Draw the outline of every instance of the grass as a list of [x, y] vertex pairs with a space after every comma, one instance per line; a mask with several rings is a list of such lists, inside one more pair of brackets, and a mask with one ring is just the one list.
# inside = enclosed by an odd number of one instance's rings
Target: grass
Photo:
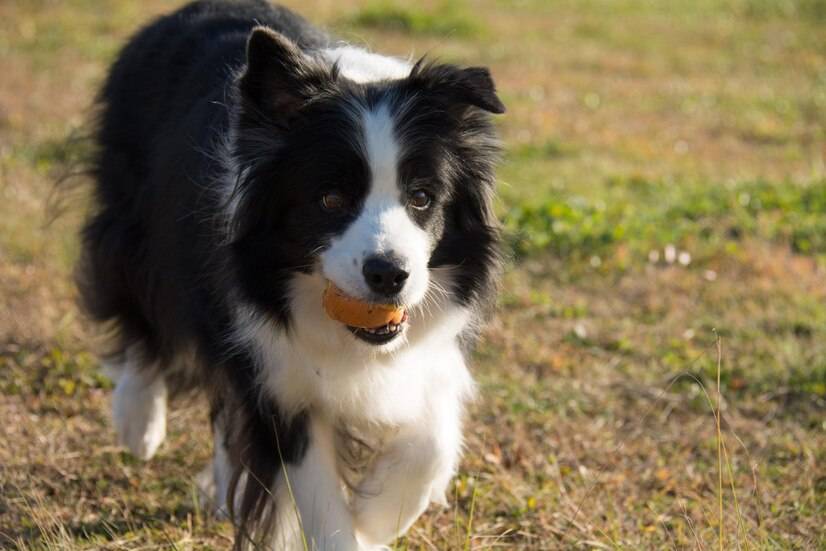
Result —
[[[668, 3], [643, 0], [424, 2], [347, 2], [290, 4], [351, 40], [402, 56], [430, 53], [444, 60], [490, 66], [510, 112], [498, 122], [507, 147], [498, 208], [513, 250], [497, 315], [472, 361], [481, 396], [468, 414], [466, 455], [454, 484], [450, 509], [429, 511], [395, 547], [402, 549], [826, 549], [822, 526], [826, 513], [826, 225], [826, 45], [822, 0], [676, 0]], [[139, 463], [114, 445], [108, 415], [110, 383], [97, 372], [98, 337], [76, 311], [71, 273], [85, 200], [81, 192], [67, 200], [64, 214], [51, 222], [47, 205], [52, 182], [82, 151], [91, 98], [119, 45], [138, 25], [171, 7], [161, 0], [108, 2], [27, 0], [0, 4], [0, 354], [0, 440], [0, 487], [0, 546], [21, 549], [207, 549], [228, 547], [232, 528], [201, 510], [192, 481], [210, 453], [205, 406], [196, 400], [178, 405], [169, 421], [169, 438], [151, 464]]]
[[744, 239], [755, 238], [786, 247], [799, 254], [822, 257], [826, 252], [826, 179], [805, 184], [750, 181], [711, 185], [677, 185], [673, 182], [650, 182], [639, 178], [610, 180], [599, 197], [584, 197], [578, 193], [561, 192], [538, 203], [518, 203], [503, 214], [515, 251], [522, 256], [550, 250], [558, 257], [569, 258], [573, 257], [592, 258], [594, 254], [613, 257], [612, 250], [619, 246], [626, 247], [636, 255], [635, 261], [646, 258], [651, 250], [674, 244], [688, 244], [705, 258], [736, 248]]
[[428, 34], [442, 36], [452, 36], [469, 37], [482, 34], [484, 27], [454, 0], [447, 0], [430, 10], [413, 7], [408, 3], [384, 1], [371, 2], [359, 10], [353, 15], [345, 20], [347, 24], [367, 29], [375, 29], [389, 31], [397, 31], [412, 34]]

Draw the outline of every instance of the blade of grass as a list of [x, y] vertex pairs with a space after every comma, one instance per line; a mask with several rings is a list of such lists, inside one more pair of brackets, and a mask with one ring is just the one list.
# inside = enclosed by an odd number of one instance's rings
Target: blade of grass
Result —
[[714, 417], [717, 424], [717, 502], [719, 513], [720, 532], [719, 539], [719, 550], [723, 551], [725, 530], [723, 524], [724, 520], [723, 513], [723, 437], [720, 428], [720, 377], [723, 349], [720, 339], [720, 336], [715, 328], [714, 332], [717, 342], [717, 407], [714, 411]]
[[478, 488], [474, 478], [473, 490], [471, 497], [470, 510], [469, 508], [468, 520], [466, 528], [466, 534], [465, 543], [464, 547], [465, 551], [470, 551], [471, 547], [472, 524], [475, 510], [475, 506]]

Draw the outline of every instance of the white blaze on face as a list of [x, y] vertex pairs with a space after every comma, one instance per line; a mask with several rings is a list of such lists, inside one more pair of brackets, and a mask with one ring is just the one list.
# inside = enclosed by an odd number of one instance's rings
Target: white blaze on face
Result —
[[370, 292], [362, 272], [364, 260], [376, 255], [393, 255], [410, 275], [400, 295], [401, 302], [413, 306], [423, 299], [427, 289], [429, 277], [428, 266], [431, 244], [428, 234], [411, 219], [404, 204], [406, 198], [400, 185], [398, 174], [400, 147], [394, 128], [394, 120], [387, 106], [382, 103], [360, 114], [363, 133], [363, 151], [369, 167], [370, 177], [368, 193], [360, 213], [343, 234], [333, 239], [330, 246], [321, 256], [323, 274], [345, 292], [356, 297], [370, 297]]

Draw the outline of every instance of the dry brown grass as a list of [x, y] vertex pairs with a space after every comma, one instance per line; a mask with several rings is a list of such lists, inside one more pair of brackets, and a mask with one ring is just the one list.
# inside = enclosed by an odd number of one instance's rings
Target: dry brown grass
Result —
[[[751, 549], [823, 549], [826, 512], [826, 294], [823, 257], [793, 254], [784, 242], [748, 236], [718, 248], [692, 241], [701, 260], [688, 266], [647, 263], [622, 244], [598, 268], [545, 254], [521, 258], [510, 266], [500, 311], [474, 360], [481, 396], [469, 414], [467, 451], [449, 510], [428, 512], [398, 549], [719, 549]], [[348, 37], [397, 54], [433, 53], [444, 59], [491, 64], [510, 110], [500, 125], [510, 151], [550, 145], [550, 155], [512, 154], [502, 172], [504, 207], [570, 190], [599, 197], [612, 178], [634, 177], [700, 187], [755, 178], [796, 183], [823, 178], [826, 152], [826, 37], [821, 20], [757, 11], [759, 0], [654, 3], [632, 0], [547, 3], [525, 0], [516, 5], [488, 0], [460, 10], [458, 16], [472, 19], [478, 34], [420, 33], [353, 27], [349, 23], [358, 3], [318, 1], [295, 6], [316, 20], [333, 24]], [[96, 374], [93, 334], [76, 312], [70, 274], [77, 249], [75, 232], [83, 211], [83, 194], [70, 196], [68, 213], [47, 226], [46, 200], [66, 154], [66, 137], [83, 130], [93, 93], [118, 45], [151, 14], [169, 10], [166, 1], [113, 2], [29, 0], [0, 3], [0, 444], [0, 547], [27, 549], [200, 549], [228, 547], [231, 527], [202, 513], [194, 496], [193, 476], [208, 460], [210, 446], [203, 404], [185, 403], [172, 414], [169, 438], [151, 464], [140, 464], [114, 446], [108, 416], [109, 384]], [[716, 394], [718, 334], [722, 342], [721, 397]], [[631, 188], [622, 198], [633, 209], [638, 198]], [[421, 10], [439, 11], [443, 3], [430, 0]], [[720, 398], [720, 441], [714, 411]]]

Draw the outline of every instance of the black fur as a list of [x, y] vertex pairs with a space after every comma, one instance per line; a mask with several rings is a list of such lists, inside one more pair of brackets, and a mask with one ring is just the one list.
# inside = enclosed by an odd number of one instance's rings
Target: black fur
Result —
[[[326, 35], [286, 9], [257, 1], [226, 2], [198, 1], [149, 25], [134, 37], [118, 57], [101, 92], [96, 164], [96, 209], [83, 230], [83, 255], [78, 277], [83, 303], [94, 320], [112, 325], [117, 333], [116, 354], [133, 345], [143, 353], [147, 369], [157, 369], [176, 390], [203, 389], [210, 398], [213, 418], [223, 422], [236, 477], [245, 469], [251, 474], [235, 518], [239, 532], [235, 547], [245, 546], [246, 537], [264, 533], [273, 517], [267, 500], [283, 461], [299, 462], [310, 438], [304, 414], [285, 419], [272, 399], [260, 396], [251, 352], [230, 343], [237, 300], [247, 301], [289, 331], [290, 309], [285, 287], [294, 273], [310, 270], [321, 247], [346, 227], [367, 191], [369, 171], [354, 138], [358, 131], [347, 111], [347, 104], [369, 105], [386, 100], [399, 111], [398, 128], [407, 145], [400, 175], [408, 188], [426, 188], [439, 206], [415, 218], [438, 242], [430, 267], [453, 267], [455, 301], [481, 312], [493, 299], [499, 263], [499, 230], [491, 210], [497, 142], [486, 112], [504, 112], [486, 69], [419, 63], [407, 80], [361, 85], [340, 77], [337, 69], [305, 55], [330, 43]], [[355, 208], [336, 217], [320, 211], [318, 197], [333, 185], [347, 195]], [[226, 221], [228, 175], [237, 176], [231, 201], [237, 201], [236, 219]], [[195, 365], [183, 369], [175, 362], [185, 348], [195, 350]]]

